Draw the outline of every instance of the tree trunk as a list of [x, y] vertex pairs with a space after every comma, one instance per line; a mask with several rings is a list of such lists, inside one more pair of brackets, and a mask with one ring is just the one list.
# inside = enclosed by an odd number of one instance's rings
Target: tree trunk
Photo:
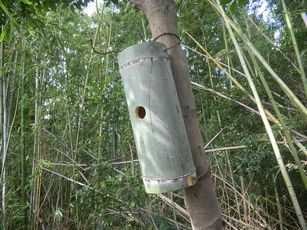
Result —
[[185, 203], [191, 218], [193, 229], [197, 230], [206, 229], [222, 229], [222, 220], [219, 206], [212, 181], [211, 177], [210, 168], [204, 151], [204, 147], [196, 115], [195, 106], [195, 102], [190, 83], [189, 73], [187, 61], [179, 44], [179, 40], [177, 28], [177, 11], [173, 0], [131, 0], [137, 9], [141, 10], [147, 17], [154, 40], [164, 44], [169, 55], [173, 76], [177, 91], [192, 152], [195, 165], [197, 171], [198, 181], [196, 185], [185, 189]]

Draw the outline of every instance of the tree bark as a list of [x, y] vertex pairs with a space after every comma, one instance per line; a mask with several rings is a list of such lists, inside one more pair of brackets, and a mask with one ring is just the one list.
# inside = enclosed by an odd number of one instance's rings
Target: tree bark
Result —
[[187, 61], [181, 48], [177, 28], [177, 12], [175, 4], [172, 0], [131, 0], [135, 7], [143, 12], [147, 17], [154, 40], [164, 44], [169, 55], [173, 76], [183, 115], [188, 136], [193, 156], [194, 163], [197, 171], [198, 182], [193, 186], [185, 189], [185, 201], [186, 207], [190, 215], [193, 229], [198, 230], [207, 229], [205, 230], [218, 229], [222, 229], [222, 220], [220, 210], [211, 177], [210, 169], [204, 149], [204, 145], [198, 123], [195, 108], [195, 102], [190, 82], [189, 71]]

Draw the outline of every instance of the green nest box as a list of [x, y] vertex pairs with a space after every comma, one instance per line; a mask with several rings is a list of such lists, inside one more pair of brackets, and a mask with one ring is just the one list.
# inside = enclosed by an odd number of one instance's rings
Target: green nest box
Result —
[[156, 42], [147, 42], [129, 47], [120, 53], [118, 59], [127, 102], [131, 121], [144, 184], [147, 193], [158, 193], [169, 192], [187, 187], [195, 184], [196, 172], [182, 114], [178, 97], [172, 75], [170, 64], [169, 56], [164, 50], [163, 44]]

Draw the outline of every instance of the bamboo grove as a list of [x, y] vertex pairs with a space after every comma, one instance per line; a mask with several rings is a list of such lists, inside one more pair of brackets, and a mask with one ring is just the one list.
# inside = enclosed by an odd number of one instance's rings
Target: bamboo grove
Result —
[[[0, 1], [1, 31], [0, 59], [1, 99], [1, 224], [3, 229], [190, 229], [189, 216], [184, 207], [182, 191], [157, 195], [145, 194], [140, 175], [140, 171], [123, 89], [118, 70], [117, 53], [130, 45], [150, 40], [151, 36], [146, 19], [126, 1], [114, 1], [97, 4], [97, 12], [90, 16], [73, 6], [58, 2], [54, 8], [40, 5], [39, 1]], [[306, 1], [269, 0], [265, 1], [212, 1], [177, 1], [181, 43], [189, 62], [192, 86], [196, 101], [198, 118], [205, 144], [205, 149], [211, 164], [212, 176], [222, 211], [225, 229], [306, 229], [307, 195], [307, 130], [307, 92], [306, 69], [307, 29], [302, 18], [307, 8]]]

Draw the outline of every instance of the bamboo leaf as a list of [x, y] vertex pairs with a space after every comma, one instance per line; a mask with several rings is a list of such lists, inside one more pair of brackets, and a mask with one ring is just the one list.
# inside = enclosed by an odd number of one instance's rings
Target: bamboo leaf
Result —
[[18, 25], [17, 24], [17, 23], [12, 15], [4, 4], [2, 0], [0, 0], [0, 7], [4, 12], [10, 19], [10, 20], [14, 22], [14, 24]]
[[232, 2], [232, 0], [220, 0], [220, 2], [223, 6], [224, 5], [228, 4]]
[[27, 5], [33, 5], [31, 1], [30, 3], [30, 0], [21, 0], [21, 2]]
[[302, 81], [305, 93], [305, 97], [307, 100], [307, 80], [303, 64], [302, 58], [299, 51], [298, 46], [294, 32], [291, 20], [290, 15], [288, 11], [284, 0], [281, 0], [284, 11], [286, 21], [288, 28], [290, 32], [291, 38], [296, 56], [300, 71]]
[[8, 30], [7, 28], [4, 28], [0, 35], [0, 41], [1, 43], [7, 34]]

